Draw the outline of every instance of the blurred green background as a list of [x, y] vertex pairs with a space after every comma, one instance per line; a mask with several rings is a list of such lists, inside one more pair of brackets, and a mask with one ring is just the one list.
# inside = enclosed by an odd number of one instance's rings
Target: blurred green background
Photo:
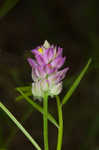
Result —
[[[92, 64], [85, 77], [82, 81], [79, 87], [73, 95], [69, 102], [65, 106], [63, 110], [64, 118], [64, 135], [63, 146], [62, 150], [99, 150], [99, 82], [99, 0], [42, 0], [44, 1], [38, 0], [35, 1], [31, 0], [1, 0], [0, 3], [0, 99], [15, 116], [18, 120], [22, 122], [21, 119], [24, 115], [28, 118], [23, 124], [24, 126], [38, 142], [42, 145], [43, 150], [43, 126], [42, 115], [34, 110], [31, 114], [31, 106], [24, 100], [20, 102], [16, 102], [16, 97], [18, 94], [15, 89], [18, 86], [26, 86], [32, 83], [31, 74], [31, 69], [27, 62], [26, 58], [31, 56], [30, 50], [43, 43], [47, 39], [50, 43], [54, 43], [64, 48], [64, 53], [67, 57], [67, 61], [65, 65], [69, 66], [70, 69], [64, 82], [64, 89], [61, 95], [62, 98], [70, 86], [73, 82], [77, 75], [82, 69], [85, 65], [90, 56], [93, 59]], [[12, 132], [15, 126], [4, 113], [0, 109], [0, 150], [4, 150], [6, 143], [8, 146], [8, 150], [28, 150], [34, 150], [31, 144], [19, 130], [15, 135], [13, 139], [9, 140], [13, 133]], [[56, 146], [57, 129], [51, 124], [49, 122], [49, 142], [51, 150], [55, 150]], [[51, 112], [57, 117], [56, 103], [54, 99], [52, 100], [49, 99], [49, 111]]]

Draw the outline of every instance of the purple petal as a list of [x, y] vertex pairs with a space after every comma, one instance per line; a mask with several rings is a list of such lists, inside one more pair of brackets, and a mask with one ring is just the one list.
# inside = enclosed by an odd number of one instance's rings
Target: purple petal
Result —
[[57, 69], [52, 67], [51, 64], [48, 64], [44, 66], [45, 70], [45, 71], [48, 75], [55, 72]]
[[34, 67], [32, 68], [36, 67], [37, 64], [36, 63], [33, 59], [29, 58], [27, 60], [31, 67]]
[[54, 49], [52, 48], [50, 48], [46, 50], [44, 56], [43, 56], [46, 63], [47, 65], [54, 57]]
[[39, 80], [40, 77], [41, 79], [41, 75], [39, 70], [36, 66], [35, 71], [35, 73]]
[[68, 67], [58, 72], [56, 76], [56, 82], [60, 82], [61, 81], [65, 78], [66, 74], [69, 69]]
[[36, 76], [39, 78], [43, 79], [46, 75], [46, 73], [43, 66], [37, 66], [35, 69]]
[[58, 51], [56, 55], [57, 57], [62, 56], [63, 49], [59, 47], [58, 46]]
[[63, 80], [65, 78], [66, 74], [69, 69], [69, 67], [66, 68], [58, 72], [59, 77], [60, 75], [60, 80]]
[[64, 57], [64, 58], [60, 56], [58, 57], [54, 60], [53, 60], [51, 64], [52, 66], [57, 68], [57, 69], [61, 68], [64, 63], [66, 59], [66, 57]]
[[59, 83], [62, 79], [63, 80], [69, 68], [65, 68], [64, 70], [57, 72], [48, 77], [49, 82], [51, 82], [55, 84]]
[[36, 60], [39, 65], [41, 66], [45, 65], [45, 62], [43, 56], [39, 55], [35, 55]]

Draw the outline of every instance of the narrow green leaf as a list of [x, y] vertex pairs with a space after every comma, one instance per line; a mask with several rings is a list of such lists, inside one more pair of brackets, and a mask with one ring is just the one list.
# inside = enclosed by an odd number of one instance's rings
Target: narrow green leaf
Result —
[[[24, 97], [27, 102], [33, 106], [33, 108], [34, 108], [42, 114], [44, 113], [43, 108], [41, 106], [37, 104], [26, 95], [25, 95], [21, 89], [20, 88], [16, 88], [17, 91]], [[48, 113], [48, 117], [49, 121], [50, 121], [58, 128], [59, 127], [57, 122], [54, 118], [50, 113]]]
[[[17, 96], [16, 99], [17, 102], [21, 101], [21, 100], [25, 98], [21, 95], [19, 96]], [[25, 94], [27, 97], [32, 95], [32, 93], [31, 92], [27, 92], [27, 94], [25, 91]]]
[[61, 150], [62, 148], [63, 134], [63, 118], [62, 107], [59, 96], [56, 96], [57, 104], [58, 113], [59, 123], [58, 136], [57, 146], [57, 150]]
[[0, 107], [9, 117], [16, 125], [23, 133], [27, 138], [33, 145], [37, 150], [41, 150], [41, 149], [37, 143], [36, 142], [31, 136], [24, 128], [21, 124], [21, 122], [20, 124], [17, 120], [9, 110], [0, 102]]
[[[21, 91], [25, 92], [25, 95], [28, 96], [32, 96], [32, 92], [31, 88], [33, 87], [29, 86], [25, 86], [23, 87], [17, 87], [22, 90]], [[17, 102], [22, 100], [23, 98], [24, 100], [24, 96], [20, 95], [21, 96], [17, 96], [16, 99]]]
[[90, 65], [92, 61], [92, 59], [89, 59], [88, 63], [87, 64], [81, 72], [80, 74], [74, 82], [65, 96], [62, 101], [62, 105], [66, 104], [69, 99], [72, 95], [78, 86], [80, 82], [84, 76]]
[[29, 86], [25, 86], [23, 87], [17, 87], [20, 89], [24, 92], [30, 92], [30, 90], [32, 94], [32, 92], [31, 88], [33, 87]]
[[4, 17], [12, 8], [16, 6], [16, 4], [21, 0], [5, 0], [0, 8], [0, 18]]

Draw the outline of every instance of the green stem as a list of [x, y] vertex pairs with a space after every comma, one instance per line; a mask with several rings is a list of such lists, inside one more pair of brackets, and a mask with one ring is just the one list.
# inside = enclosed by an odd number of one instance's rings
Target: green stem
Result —
[[57, 102], [58, 114], [59, 122], [58, 135], [57, 148], [57, 150], [61, 150], [62, 148], [63, 132], [63, 120], [62, 107], [60, 100], [61, 99], [57, 96], [56, 95]]
[[31, 136], [24, 128], [21, 124], [21, 122], [20, 124], [17, 120], [9, 110], [0, 102], [0, 107], [9, 117], [17, 126], [24, 134], [27, 138], [37, 150], [41, 150], [40, 146], [36, 143], [36, 142]]
[[43, 103], [44, 114], [43, 115], [43, 123], [44, 121], [43, 125], [44, 127], [43, 126], [43, 131], [44, 133], [43, 132], [44, 138], [44, 149], [46, 150], [50, 149], [48, 147], [48, 115], [47, 117], [48, 113], [48, 95], [49, 94], [45, 93]]

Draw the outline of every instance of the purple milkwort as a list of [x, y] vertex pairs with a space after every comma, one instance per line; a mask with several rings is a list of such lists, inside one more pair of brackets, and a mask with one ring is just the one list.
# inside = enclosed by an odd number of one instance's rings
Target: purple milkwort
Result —
[[32, 68], [32, 78], [34, 82], [32, 84], [32, 90], [33, 96], [37, 99], [42, 99], [44, 97], [44, 93], [47, 92], [49, 96], [53, 97], [57, 95], [59, 95], [62, 90], [62, 81], [64, 78], [69, 68], [68, 67], [64, 69], [60, 70], [59, 70], [63, 65], [66, 59], [67, 58], [62, 56], [63, 49], [59, 47], [55, 47], [54, 45], [50, 45], [47, 40], [46, 40], [43, 45], [40, 46], [35, 49], [32, 50], [32, 52], [34, 55], [35, 56], [35, 60], [31, 58], [28, 58], [28, 61], [30, 65]]

